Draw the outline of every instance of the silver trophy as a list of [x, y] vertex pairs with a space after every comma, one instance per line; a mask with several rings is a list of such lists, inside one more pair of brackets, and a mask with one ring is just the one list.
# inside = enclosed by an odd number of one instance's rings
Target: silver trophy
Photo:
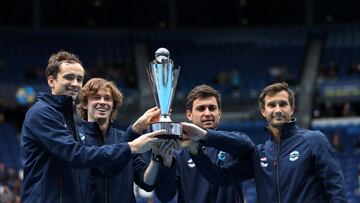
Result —
[[155, 53], [155, 60], [151, 62], [147, 70], [148, 75], [157, 107], [161, 109], [161, 114], [159, 122], [153, 123], [148, 126], [148, 131], [152, 132], [158, 130], [165, 129], [166, 133], [160, 137], [162, 138], [169, 139], [180, 139], [182, 132], [181, 124], [174, 122], [170, 119], [170, 110], [173, 99], [174, 96], [180, 70], [180, 67], [174, 68], [173, 60], [170, 59], [170, 55], [169, 51], [165, 48], [159, 48]]

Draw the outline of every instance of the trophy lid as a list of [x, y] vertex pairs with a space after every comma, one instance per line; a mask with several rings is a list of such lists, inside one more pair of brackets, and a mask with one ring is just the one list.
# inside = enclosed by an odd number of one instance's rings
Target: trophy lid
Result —
[[155, 53], [155, 61], [158, 63], [162, 63], [162, 60], [165, 59], [169, 59], [170, 57], [170, 52], [165, 48], [159, 48]]

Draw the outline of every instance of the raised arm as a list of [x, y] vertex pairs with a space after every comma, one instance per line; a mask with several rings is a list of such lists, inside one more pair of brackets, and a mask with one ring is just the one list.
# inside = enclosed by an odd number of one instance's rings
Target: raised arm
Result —
[[171, 155], [171, 161], [169, 161], [170, 158], [164, 158], [168, 161], [164, 160], [166, 164], [160, 166], [156, 183], [156, 187], [155, 191], [158, 198], [161, 202], [168, 202], [172, 200], [175, 196], [178, 191], [179, 171], [179, 169], [174, 156], [173, 157], [174, 153]]
[[49, 109], [32, 112], [35, 116], [28, 117], [29, 120], [24, 121], [23, 134], [25, 139], [31, 139], [33, 142], [27, 142], [28, 144], [22, 147], [29, 148], [34, 147], [30, 143], [35, 142], [45, 148], [57, 158], [71, 165], [76, 168], [88, 168], [101, 166], [119, 162], [128, 161], [132, 153], [142, 153], [149, 150], [151, 148], [151, 144], [158, 141], [156, 135], [165, 133], [161, 131], [144, 135], [141, 139], [146, 141], [149, 144], [142, 146], [137, 146], [138, 142], [122, 143], [110, 145], [105, 145], [101, 147], [93, 146], [85, 146], [75, 141], [70, 131], [59, 118], [54, 118], [53, 115], [59, 115], [50, 108]]
[[[160, 114], [160, 110], [156, 106], [148, 110], [132, 125], [127, 128], [125, 135], [120, 136], [126, 136], [126, 142], [137, 142], [140, 138], [142, 134], [141, 133], [146, 130], [147, 126], [150, 122], [157, 121]], [[93, 169], [92, 174], [97, 176], [110, 178], [115, 176], [119, 174], [123, 169], [126, 166], [127, 162], [117, 163], [103, 167]], [[148, 175], [145, 177], [150, 177], [148, 186], [153, 184], [151, 177], [155, 176], [153, 181], [155, 182], [157, 171], [157, 164], [150, 162]], [[136, 157], [140, 156], [133, 156], [134, 166], [138, 166], [139, 172], [142, 169], [146, 169], [147, 165], [142, 161]], [[146, 145], [146, 141], [142, 140], [137, 144], [141, 146], [143, 141]], [[143, 175], [139, 180], [139, 185], [143, 179]], [[145, 186], [141, 188], [146, 190]]]
[[227, 152], [231, 154], [235, 157], [241, 157], [246, 156], [250, 153], [255, 149], [255, 145], [251, 140], [245, 133], [239, 132], [216, 131], [212, 130], [205, 130], [193, 124], [189, 123], [182, 123], [183, 131], [184, 132], [183, 137], [186, 139], [190, 139], [196, 142], [201, 142], [203, 145], [216, 148], [223, 151]]
[[220, 186], [228, 186], [236, 184], [240, 182], [240, 181], [244, 181], [249, 179], [254, 178], [252, 160], [251, 155], [246, 158], [241, 158], [235, 159], [231, 162], [225, 165], [221, 166], [217, 165], [218, 164], [212, 162], [208, 155], [200, 148], [197, 152], [196, 155], [192, 152], [190, 152], [190, 155], [197, 167], [197, 169], [202, 175], [205, 178], [212, 184]]
[[173, 140], [164, 140], [160, 143], [157, 143], [153, 145], [152, 150], [152, 156], [159, 156], [163, 157], [161, 158], [152, 159], [147, 167], [143, 176], [143, 183], [148, 186], [153, 186], [151, 190], [155, 187], [155, 185], [158, 175], [159, 177], [158, 171], [162, 164], [166, 167], [171, 167], [171, 161], [173, 160], [169, 160], [166, 158], [169, 154], [171, 158], [172, 153], [172, 149], [173, 149], [175, 145], [175, 141]]

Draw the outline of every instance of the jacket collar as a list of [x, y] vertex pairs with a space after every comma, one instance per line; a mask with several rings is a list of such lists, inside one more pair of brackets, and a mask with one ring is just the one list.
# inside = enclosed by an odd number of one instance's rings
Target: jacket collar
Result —
[[85, 132], [88, 133], [92, 134], [100, 130], [99, 127], [96, 122], [89, 122], [82, 119], [79, 123], [80, 125], [81, 126], [82, 126]]
[[[82, 126], [84, 130], [87, 134], [98, 134], [100, 133], [101, 135], [99, 125], [95, 122], [90, 122], [82, 119], [79, 123], [81, 127]], [[109, 129], [113, 127], [113, 122], [111, 119], [109, 123], [108, 129], [107, 131], [109, 131]]]
[[65, 95], [54, 95], [49, 93], [41, 92], [40, 94], [39, 92], [38, 99], [39, 101], [43, 101], [47, 103], [57, 109], [61, 110], [65, 109], [69, 109], [73, 110], [73, 102], [72, 97]]
[[[293, 136], [295, 131], [299, 128], [297, 124], [296, 123], [296, 119], [294, 118], [293, 117], [289, 123], [285, 123], [282, 127], [281, 132], [281, 139], [285, 139], [290, 137]], [[264, 129], [265, 131], [271, 135], [271, 140], [273, 140], [273, 136], [270, 130], [269, 126], [265, 126]]]

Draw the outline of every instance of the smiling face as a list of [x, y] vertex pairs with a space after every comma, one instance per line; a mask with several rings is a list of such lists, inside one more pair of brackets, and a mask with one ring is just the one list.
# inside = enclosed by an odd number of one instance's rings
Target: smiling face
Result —
[[100, 89], [94, 94], [88, 97], [88, 101], [86, 105], [84, 105], [84, 109], [88, 110], [87, 111], [87, 117], [89, 122], [96, 122], [101, 123], [109, 121], [113, 110], [113, 106], [114, 104], [113, 99], [110, 88], [103, 88], [101, 89]]
[[221, 109], [219, 109], [216, 98], [213, 96], [209, 97], [199, 97], [193, 101], [192, 109], [186, 111], [186, 115], [189, 120], [194, 124], [202, 128], [207, 129], [215, 129], [218, 127], [221, 115]]
[[71, 63], [63, 62], [59, 67], [59, 72], [54, 76], [52, 75], [48, 76], [48, 85], [49, 85], [51, 89], [51, 93], [55, 95], [66, 95], [71, 96], [74, 101], [79, 94], [81, 86], [82, 87], [84, 75], [84, 69], [81, 64], [77, 63]]
[[281, 91], [270, 96], [271, 95], [266, 95], [264, 98], [264, 105], [261, 111], [262, 114], [266, 119], [269, 124], [270, 128], [278, 128], [287, 123], [291, 121], [292, 116], [294, 112], [294, 108], [290, 105], [288, 92], [284, 90]]

